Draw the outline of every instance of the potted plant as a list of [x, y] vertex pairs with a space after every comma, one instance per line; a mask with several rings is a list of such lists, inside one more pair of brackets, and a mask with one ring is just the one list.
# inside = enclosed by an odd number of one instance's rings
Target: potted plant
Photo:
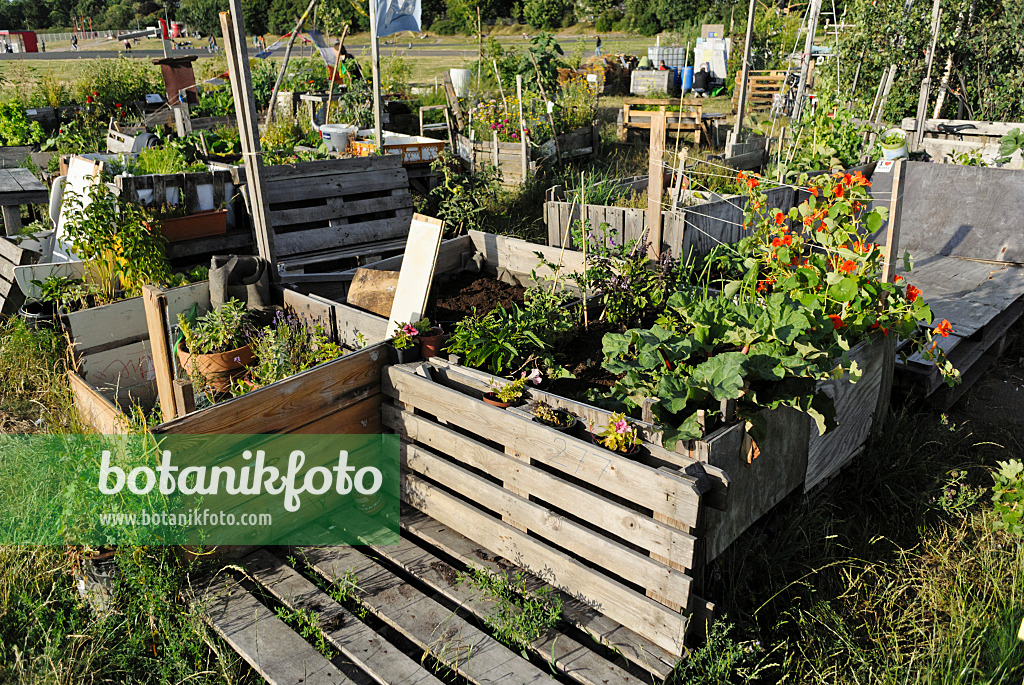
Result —
[[629, 456], [634, 456], [639, 453], [642, 447], [642, 442], [635, 427], [631, 425], [624, 413], [612, 413], [609, 417], [608, 424], [597, 433], [590, 426], [590, 438], [592, 442], [605, 448]]
[[420, 348], [415, 339], [419, 333], [415, 326], [409, 323], [405, 323], [400, 325], [393, 337], [388, 347], [389, 353], [389, 359], [392, 364], [404, 364], [419, 360]]
[[523, 371], [519, 379], [507, 382], [501, 387], [496, 389], [492, 379], [491, 386], [492, 390], [484, 394], [482, 398], [484, 402], [493, 406], [504, 408], [518, 404], [522, 399], [527, 383], [537, 385], [543, 380], [539, 369], [534, 368], [529, 373]]
[[879, 145], [881, 147], [884, 159], [891, 160], [906, 158], [908, 154], [906, 139], [906, 133], [900, 129], [893, 128], [886, 131], [880, 136]]
[[232, 298], [218, 309], [211, 311], [197, 319], [191, 314], [179, 314], [179, 326], [182, 336], [177, 345], [177, 352], [180, 363], [198, 388], [209, 385], [216, 392], [229, 392], [232, 379], [240, 377], [255, 359], [248, 342], [251, 330], [248, 313], [243, 303]]
[[544, 403], [539, 402], [534, 405], [532, 412], [534, 417], [534, 421], [550, 427], [564, 433], [571, 433], [578, 423], [578, 418], [565, 409], [556, 409]]
[[445, 333], [441, 327], [432, 325], [427, 317], [413, 324], [417, 331], [420, 345], [420, 354], [423, 359], [428, 359], [438, 355], [440, 348], [444, 341]]

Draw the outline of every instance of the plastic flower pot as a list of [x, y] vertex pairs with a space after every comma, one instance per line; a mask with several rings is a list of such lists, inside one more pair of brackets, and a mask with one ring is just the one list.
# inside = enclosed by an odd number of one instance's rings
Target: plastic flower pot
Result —
[[25, 322], [27, 328], [34, 330], [47, 329], [53, 329], [58, 312], [56, 307], [53, 303], [36, 300], [28, 300], [19, 309], [19, 314]]
[[[889, 160], [894, 160], [908, 157], [908, 151], [905, 132], [901, 129], [892, 128], [885, 131], [880, 135], [879, 144], [882, 150], [884, 159]], [[899, 143], [888, 143], [884, 142], [890, 135], [895, 135], [899, 136]]]
[[[624, 452], [619, 450], [609, 450], [625, 456], [632, 457], [638, 456], [643, 448], [642, 444], [634, 444], [629, 450]], [[588, 435], [591, 443], [603, 448], [604, 449], [610, 449], [603, 445], [600, 437], [594, 435], [592, 432], [588, 431]]]
[[501, 408], [506, 408], [511, 406], [515, 403], [504, 402], [500, 400], [494, 392], [487, 392], [483, 394], [482, 398], [484, 402], [490, 405]]
[[391, 364], [404, 364], [414, 362], [420, 360], [420, 347], [416, 345], [401, 349], [397, 349], [392, 345], [388, 345], [388, 350], [389, 360]]
[[177, 352], [180, 364], [190, 377], [200, 375], [205, 379], [215, 392], [227, 393], [230, 389], [231, 381], [244, 375], [246, 367], [254, 362], [254, 356], [249, 344], [226, 352], [206, 354], [192, 354], [184, 349], [184, 341], [177, 345]]
[[439, 327], [434, 327], [426, 334], [419, 335], [420, 345], [420, 354], [423, 359], [428, 359], [437, 356], [444, 341], [445, 335], [444, 331]]

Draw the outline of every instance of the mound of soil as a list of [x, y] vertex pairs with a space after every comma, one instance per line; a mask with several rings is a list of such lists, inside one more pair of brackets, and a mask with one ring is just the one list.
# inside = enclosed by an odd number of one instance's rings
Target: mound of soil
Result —
[[525, 289], [521, 286], [507, 284], [485, 275], [466, 273], [435, 285], [433, 302], [428, 311], [428, 316], [432, 321], [443, 322], [454, 322], [473, 314], [484, 315], [500, 305], [507, 308], [514, 303], [521, 306], [524, 302]]

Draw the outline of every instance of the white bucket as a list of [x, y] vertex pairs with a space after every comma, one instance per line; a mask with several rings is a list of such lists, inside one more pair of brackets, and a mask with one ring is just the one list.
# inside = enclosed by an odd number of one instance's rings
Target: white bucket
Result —
[[450, 75], [454, 91], [457, 97], [467, 97], [471, 79], [471, 71], [467, 69], [450, 69]]
[[[904, 159], [908, 157], [908, 150], [905, 132], [901, 129], [892, 128], [885, 131], [879, 136], [879, 145], [883, 154], [883, 159], [890, 160]], [[900, 142], [895, 144], [888, 144], [881, 142], [891, 134], [898, 134], [900, 137]]]
[[350, 138], [354, 135], [357, 130], [357, 126], [342, 124], [323, 124], [319, 129], [323, 140], [328, 150], [328, 151], [343, 152], [349, 147]]

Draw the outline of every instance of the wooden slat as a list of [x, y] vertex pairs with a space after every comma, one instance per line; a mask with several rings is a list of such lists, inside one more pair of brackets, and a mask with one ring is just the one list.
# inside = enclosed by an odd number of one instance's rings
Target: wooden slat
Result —
[[563, 553], [530, 537], [517, 529], [489, 515], [415, 476], [403, 474], [402, 499], [439, 522], [453, 527], [482, 546], [515, 562], [536, 575], [542, 575], [551, 584], [592, 604], [594, 608], [626, 627], [648, 638], [666, 650], [682, 653], [686, 618], [624, 585], [590, 569]]
[[321, 221], [326, 221], [372, 213], [413, 208], [413, 200], [411, 194], [404, 190], [400, 190], [389, 196], [356, 200], [346, 202], [342, 197], [328, 197], [325, 204], [292, 209], [272, 210], [271, 215], [276, 228], [296, 224], [305, 224]]
[[254, 392], [230, 399], [217, 405], [217, 411], [195, 413], [164, 424], [154, 429], [154, 434], [181, 433], [212, 434], [248, 434], [286, 432], [316, 416], [322, 415], [325, 408], [341, 409], [360, 401], [371, 394], [370, 389], [377, 387], [386, 356], [383, 345], [377, 345], [323, 364]]
[[[401, 168], [402, 162], [400, 156], [392, 155], [360, 157], [340, 159], [319, 160], [263, 167], [262, 180], [266, 183], [289, 179], [304, 179], [327, 175], [352, 174], [382, 171]], [[233, 172], [236, 184], [245, 183], [244, 169], [236, 167]]]
[[74, 371], [68, 371], [68, 377], [74, 405], [85, 425], [92, 428], [99, 434], [110, 435], [120, 434], [126, 432], [128, 423], [128, 418], [106, 398], [94, 389]]
[[244, 559], [241, 563], [268, 592], [291, 609], [311, 611], [317, 615], [326, 638], [334, 647], [353, 663], [382, 683], [416, 685], [440, 684], [438, 680], [412, 659], [358, 619], [309, 581], [265, 550], [258, 550]]
[[[630, 661], [653, 673], [662, 680], [668, 676], [679, 659], [679, 654], [665, 649], [598, 612], [594, 607], [563, 593], [563, 618], [587, 633], [600, 643], [609, 646]], [[511, 575], [519, 570], [511, 561], [494, 558], [493, 554], [451, 528], [414, 509], [403, 509], [401, 524], [404, 533], [424, 542], [468, 566], [477, 566], [499, 575]], [[551, 586], [538, 578], [527, 576], [526, 580], [528, 589], [533, 590]]]
[[354, 197], [365, 193], [379, 193], [408, 188], [408, 175], [404, 168], [365, 174], [348, 174], [273, 182], [268, 185], [268, 196], [273, 209], [282, 209], [279, 205], [283, 203], [291, 203], [331, 197], [344, 197], [358, 199]]
[[696, 521], [700, 497], [699, 490], [694, 479], [665, 473], [612, 452], [568, 436], [564, 447], [552, 444], [549, 433], [539, 425], [398, 368], [389, 366], [382, 380], [383, 391], [390, 397], [432, 413], [439, 419], [472, 431], [560, 471], [568, 473], [583, 481], [691, 525]]
[[141, 297], [135, 297], [105, 305], [67, 314], [63, 320], [68, 329], [70, 340], [79, 354], [89, 354], [90, 350], [101, 347], [109, 348], [113, 344], [135, 342], [148, 336], [145, 311]]
[[233, 579], [221, 576], [206, 586], [204, 595], [200, 601], [204, 609], [204, 617], [214, 630], [236, 651], [271, 685], [333, 685], [353, 682]]
[[550, 676], [454, 613], [351, 547], [303, 548], [303, 556], [316, 572], [332, 583], [350, 572], [355, 574], [359, 591], [359, 600], [369, 611], [406, 637], [433, 657], [475, 684], [506, 682], [511, 683], [550, 682]]
[[[404, 536], [397, 546], [374, 546], [373, 551], [465, 609], [482, 618], [489, 616], [494, 611], [494, 600], [470, 585], [456, 582], [458, 571], [430, 552], [415, 545]], [[611, 685], [644, 682], [627, 671], [595, 653], [569, 636], [556, 632], [540, 636], [530, 644], [530, 651], [543, 659], [552, 663], [569, 677], [583, 685]]]
[[536, 467], [513, 460], [503, 453], [437, 423], [390, 405], [382, 407], [385, 425], [400, 434], [405, 440], [418, 442], [452, 456], [481, 471], [524, 490], [564, 510], [585, 520], [610, 534], [621, 538], [641, 548], [657, 553], [674, 560], [685, 567], [689, 567], [693, 557], [694, 539], [691, 535], [662, 524], [647, 516], [594, 492], [557, 477]]
[[418, 446], [402, 444], [403, 467], [438, 483], [487, 509], [495, 510], [534, 534], [629, 581], [685, 603], [693, 581], [687, 576], [665, 566], [551, 510], [547, 507], [530, 501], [529, 495], [546, 500], [552, 497], [543, 483], [537, 488], [521, 494], [505, 489]]
[[278, 253], [282, 258], [306, 254], [320, 250], [324, 250], [380, 240], [397, 239], [408, 236], [412, 214], [412, 207], [397, 212], [394, 218], [380, 219], [351, 224], [308, 229], [277, 234]]

